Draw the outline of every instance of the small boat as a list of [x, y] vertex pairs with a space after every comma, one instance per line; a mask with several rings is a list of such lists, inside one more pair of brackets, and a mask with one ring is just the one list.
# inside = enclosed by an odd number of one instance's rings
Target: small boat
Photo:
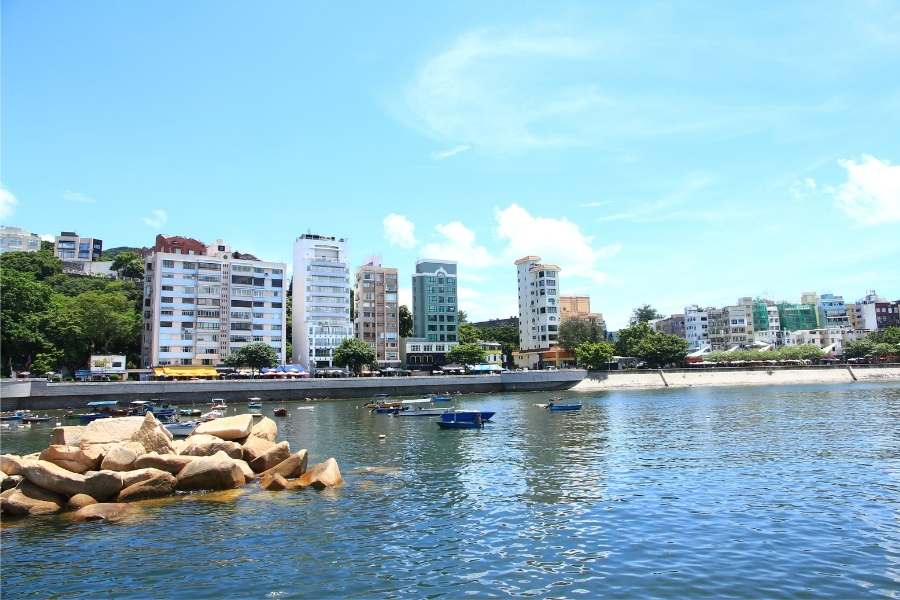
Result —
[[452, 397], [448, 394], [442, 394], [440, 395], [434, 395], [431, 397], [431, 401], [436, 402], [448, 402], [452, 401]]
[[441, 407], [434, 407], [430, 398], [422, 398], [424, 399], [406, 400], [401, 402], [404, 408], [403, 410], [397, 411], [396, 415], [407, 417], [427, 417], [440, 416], [447, 412], [449, 409]]
[[180, 416], [199, 416], [203, 413], [200, 409], [194, 408], [189, 409], [180, 409], [178, 412]]
[[174, 437], [186, 437], [190, 435], [200, 423], [199, 421], [186, 421], [184, 422], [179, 422], [164, 424], [164, 426]]
[[278, 407], [273, 410], [274, 415], [282, 417], [287, 416], [287, 409], [283, 407]]
[[213, 410], [208, 412], [201, 415], [200, 420], [203, 421], [210, 421], [215, 419], [224, 417], [224, 413], [218, 410]]
[[95, 420], [106, 418], [113, 416], [108, 413], [96, 412], [92, 412], [90, 413], [83, 413], [75, 415], [78, 420], [81, 424], [87, 424]]
[[402, 409], [398, 407], [390, 405], [385, 405], [383, 406], [377, 406], [371, 410], [371, 414], [395, 414], [399, 413]]
[[262, 403], [261, 398], [257, 397], [252, 397], [247, 400], [249, 400], [247, 405], [249, 409], [262, 409]]
[[41, 416], [37, 415], [33, 415], [29, 414], [22, 417], [22, 423], [44, 422], [48, 422], [51, 418], [47, 415]]
[[390, 394], [388, 393], [377, 393], [372, 397], [377, 398], [385, 398], [390, 397]]
[[211, 400], [212, 410], [226, 410], [227, 406], [224, 399], [219, 398], [215, 398]]
[[445, 429], [480, 429], [484, 427], [485, 420], [481, 418], [481, 413], [476, 411], [474, 412], [462, 412], [448, 411], [442, 415], [440, 420], [437, 423], [440, 428]]
[[563, 411], [576, 411], [582, 409], [582, 403], [559, 403], [554, 401], [550, 401], [546, 406], [547, 410], [552, 412]]
[[22, 410], [17, 410], [11, 413], [7, 413], [0, 415], [0, 421], [6, 421], [21, 420], [30, 414], [28, 411]]

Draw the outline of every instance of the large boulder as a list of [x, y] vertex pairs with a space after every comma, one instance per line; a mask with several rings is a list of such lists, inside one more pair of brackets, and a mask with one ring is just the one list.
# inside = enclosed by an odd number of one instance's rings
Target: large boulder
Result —
[[341, 485], [343, 481], [337, 462], [334, 458], [329, 458], [325, 462], [314, 465], [307, 470], [294, 484], [297, 487], [313, 487], [316, 489], [323, 489], [329, 487], [335, 487]]
[[266, 471], [279, 464], [290, 457], [290, 446], [286, 440], [272, 446], [269, 450], [250, 462], [250, 467], [256, 472], [260, 473]]
[[255, 479], [256, 475], [252, 469], [246, 461], [239, 459], [233, 459], [236, 464], [240, 467], [244, 475], [245, 481], [251, 481]]
[[291, 485], [283, 476], [277, 473], [273, 473], [260, 478], [259, 483], [262, 488], [271, 491], [278, 491], [288, 489]]
[[199, 457], [187, 465], [177, 476], [177, 488], [181, 490], [219, 490], [236, 488], [245, 484], [245, 477], [239, 465], [225, 453], [221, 451], [210, 457]]
[[80, 445], [82, 432], [84, 430], [84, 426], [62, 426], [53, 428], [51, 435], [51, 444], [56, 445], [62, 445], [75, 446]]
[[0, 455], [0, 470], [7, 475], [17, 475], [21, 474], [22, 467], [25, 461], [26, 460], [17, 455], [8, 454]]
[[151, 468], [143, 468], [121, 473], [123, 485], [123, 489], [140, 482], [157, 477], [166, 472], [159, 469]]
[[174, 439], [171, 443], [173, 447], [175, 454], [181, 454], [184, 449], [188, 444], [187, 439]]
[[78, 510], [84, 507], [97, 503], [97, 500], [91, 496], [86, 494], [77, 494], [68, 499], [65, 507], [69, 510]]
[[242, 448], [237, 442], [227, 441], [212, 435], [204, 434], [194, 434], [187, 438], [187, 445], [181, 450], [180, 454], [188, 456], [211, 456], [220, 451], [225, 453], [232, 458], [242, 458]]
[[195, 458], [191, 456], [182, 456], [174, 454], [159, 454], [151, 452], [142, 456], [138, 457], [134, 465], [136, 469], [152, 468], [159, 469], [167, 472], [176, 475], [189, 463]]
[[260, 438], [272, 442], [276, 441], [278, 428], [276, 422], [267, 417], [262, 417], [253, 424], [250, 432], [250, 436]]
[[298, 477], [305, 473], [307, 467], [308, 457], [307, 450], [303, 449], [289, 456], [284, 460], [275, 466], [261, 473], [260, 477], [277, 473], [288, 479]]
[[3, 474], [3, 478], [0, 482], [0, 491], [5, 491], [9, 489], [17, 487], [24, 479], [21, 475], [7, 475]]
[[145, 453], [143, 445], [139, 442], [126, 442], [126, 443], [115, 445], [108, 449], [102, 461], [101, 466], [101, 470], [122, 471], [129, 471], [133, 469], [137, 459]]
[[241, 440], [247, 437], [250, 433], [253, 426], [253, 415], [249, 414], [243, 414], [230, 417], [219, 418], [201, 424], [195, 429], [194, 434], [203, 434], [212, 435], [224, 440]]
[[51, 462], [63, 468], [76, 473], [83, 473], [90, 470], [96, 470], [100, 462], [100, 458], [99, 454], [93, 451], [86, 452], [78, 446], [68, 445], [59, 445], [55, 444], [49, 446], [40, 453], [40, 460]]
[[270, 449], [275, 446], [274, 442], [264, 438], [251, 434], [242, 445], [242, 449], [243, 459], [249, 463], [258, 458]]
[[167, 472], [157, 470], [151, 477], [128, 486], [121, 491], [118, 496], [118, 501], [123, 502], [168, 496], [174, 493], [177, 481], [175, 476]]
[[73, 520], [77, 522], [88, 521], [104, 521], [113, 522], [121, 520], [133, 513], [137, 510], [135, 506], [125, 503], [98, 503], [83, 507], [73, 514]]
[[51, 462], [40, 460], [25, 462], [22, 468], [22, 475], [29, 481], [39, 487], [67, 497], [85, 492], [85, 476], [67, 470]]
[[124, 486], [122, 473], [108, 470], [89, 472], [85, 474], [85, 489], [84, 493], [98, 500], [104, 500], [116, 496]]
[[131, 417], [103, 418], [92, 421], [82, 429], [80, 443], [81, 447], [94, 444], [113, 444], [131, 441], [144, 423], [144, 417], [133, 416]]
[[65, 498], [34, 485], [28, 481], [24, 481], [17, 487], [0, 494], [0, 512], [10, 515], [19, 516], [49, 514], [59, 512], [65, 503]]
[[171, 443], [172, 438], [171, 434], [154, 416], [151, 412], [147, 412], [141, 426], [132, 438], [135, 441], [140, 442], [146, 451], [154, 451], [161, 454], [174, 453], [174, 448]]

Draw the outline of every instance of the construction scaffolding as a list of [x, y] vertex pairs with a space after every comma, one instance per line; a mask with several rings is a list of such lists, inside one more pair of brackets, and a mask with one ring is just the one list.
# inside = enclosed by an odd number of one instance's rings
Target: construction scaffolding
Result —
[[783, 331], [792, 331], [817, 329], [818, 325], [818, 319], [816, 306], [812, 304], [797, 304], [782, 302], [777, 304], [781, 328]]

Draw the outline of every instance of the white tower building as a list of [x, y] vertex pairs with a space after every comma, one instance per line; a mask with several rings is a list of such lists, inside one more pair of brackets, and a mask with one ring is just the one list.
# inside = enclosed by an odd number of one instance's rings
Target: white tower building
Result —
[[546, 350], [558, 344], [559, 315], [558, 298], [559, 293], [558, 278], [560, 266], [540, 263], [540, 256], [526, 256], [516, 261], [518, 282], [519, 316], [519, 331], [520, 351]]

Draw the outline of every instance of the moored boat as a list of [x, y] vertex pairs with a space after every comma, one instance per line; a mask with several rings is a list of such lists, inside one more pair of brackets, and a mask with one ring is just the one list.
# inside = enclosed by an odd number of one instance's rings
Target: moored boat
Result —
[[564, 411], [576, 411], [582, 408], [582, 403], [559, 403], [551, 401], [551, 402], [547, 404], [546, 409], [551, 412]]
[[481, 416], [481, 412], [477, 411], [446, 411], [437, 423], [440, 428], [445, 429], [480, 429], [484, 427], [485, 420]]
[[46, 415], [41, 416], [37, 415], [27, 414], [21, 418], [23, 423], [46, 422], [50, 420], [50, 416]]
[[226, 410], [227, 406], [224, 399], [220, 398], [214, 398], [211, 400], [212, 410]]
[[424, 399], [406, 400], [401, 402], [403, 409], [394, 414], [399, 416], [410, 417], [426, 417], [441, 416], [449, 410], [448, 408], [434, 406], [430, 398], [422, 398]]
[[261, 398], [257, 397], [252, 397], [248, 399], [248, 403], [247, 405], [249, 409], [262, 409], [262, 403]]
[[448, 402], [452, 401], [452, 397], [448, 394], [439, 394], [431, 396], [431, 401], [436, 402]]
[[16, 410], [16, 411], [0, 415], [0, 421], [14, 421], [21, 420], [30, 414], [28, 411], [22, 410]]
[[224, 413], [218, 410], [213, 410], [208, 412], [201, 415], [200, 420], [203, 421], [211, 421], [211, 420], [224, 417]]
[[200, 423], [199, 421], [185, 421], [183, 422], [168, 423], [163, 425], [174, 437], [186, 437], [191, 435], [192, 433]]
[[284, 417], [282, 416], [287, 416], [287, 409], [283, 407], [278, 407], [273, 410], [274, 415]]
[[202, 410], [197, 408], [192, 408], [188, 409], [180, 409], [178, 412], [180, 416], [199, 416], [202, 414]]

